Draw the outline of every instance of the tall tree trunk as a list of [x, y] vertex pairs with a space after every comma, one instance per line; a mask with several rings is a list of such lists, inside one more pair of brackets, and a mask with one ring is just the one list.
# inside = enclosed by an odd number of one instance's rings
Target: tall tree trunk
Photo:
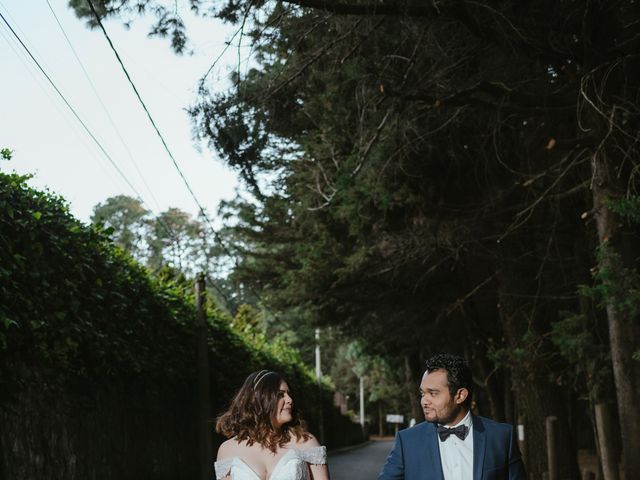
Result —
[[[609, 375], [586, 375], [587, 389], [589, 393], [590, 407], [589, 415], [592, 426], [596, 449], [599, 460], [599, 471], [595, 472], [597, 477], [607, 480], [620, 480], [618, 463], [620, 458], [617, 421], [612, 408], [616, 398], [613, 379], [609, 379]], [[588, 260], [584, 255], [586, 249], [577, 243], [583, 243], [584, 239], [576, 238], [575, 252], [579, 252], [580, 259], [577, 263], [581, 266], [591, 266], [593, 261], [592, 256], [595, 245], [589, 245], [590, 254]], [[585, 295], [581, 295], [579, 301], [580, 313], [586, 317], [593, 315], [594, 307], [592, 300]], [[578, 272], [579, 284], [585, 285], [589, 284], [591, 280], [589, 276]], [[609, 350], [609, 346], [605, 344], [607, 336], [602, 332], [603, 349]]]
[[[495, 302], [484, 299], [480, 300], [478, 295], [471, 294], [465, 297], [464, 308], [459, 308], [459, 330], [464, 332], [464, 347], [465, 357], [472, 370], [475, 388], [474, 401], [476, 414], [487, 416], [497, 421], [502, 422], [506, 421], [502, 378], [499, 374], [496, 367], [488, 358], [487, 354], [489, 339], [500, 335], [500, 327], [494, 322], [497, 314]], [[487, 271], [493, 267], [470, 258], [465, 258], [465, 269], [457, 269], [455, 281], [462, 292], [475, 292], [478, 287], [486, 282]]]
[[[618, 297], [615, 286], [607, 289], [610, 293], [606, 300], [606, 311], [609, 329], [609, 337], [622, 441], [623, 467], [626, 479], [640, 479], [640, 408], [640, 368], [638, 362], [631, 357], [640, 344], [640, 337], [638, 333], [637, 318], [633, 318], [621, 307], [623, 299]], [[598, 236], [601, 248], [600, 268], [608, 270], [610, 275], [616, 276], [615, 270], [621, 267], [615, 258], [624, 259], [619, 232], [620, 223], [608, 206], [607, 201], [615, 197], [610, 168], [603, 156], [594, 155], [593, 164], [594, 172], [593, 200]]]
[[405, 385], [407, 392], [413, 418], [419, 423], [424, 417], [421, 410], [418, 399], [418, 391], [419, 385], [414, 376], [411, 358], [407, 353], [404, 357], [405, 373]]
[[493, 373], [489, 379], [489, 367], [486, 360], [485, 352], [477, 352], [477, 348], [474, 348], [474, 364], [481, 377], [476, 383], [476, 386], [480, 386], [486, 392], [486, 396], [490, 412], [490, 417], [495, 420], [501, 422], [505, 422], [504, 407], [501, 396], [502, 385], [499, 385]]
[[537, 354], [538, 347], [530, 350], [524, 338], [534, 330], [534, 323], [528, 308], [519, 301], [519, 288], [522, 276], [510, 271], [507, 264], [499, 272], [499, 298], [500, 316], [503, 326], [505, 342], [511, 356], [512, 385], [519, 417], [523, 419], [525, 431], [525, 440], [526, 450], [524, 454], [529, 479], [540, 479], [547, 470], [545, 419], [550, 415], [558, 418], [557, 438], [558, 478], [562, 480], [578, 478], [577, 456], [569, 428], [566, 405], [560, 388], [549, 382], [546, 372], [548, 368]]
[[[502, 402], [502, 386], [493, 370], [493, 366], [487, 359], [487, 354], [486, 349], [481, 342], [477, 342], [477, 332], [472, 331], [471, 322], [466, 316], [462, 316], [462, 327], [465, 331], [466, 335], [466, 343], [465, 354], [467, 361], [472, 369], [476, 391], [474, 394], [474, 401], [479, 411], [477, 413], [482, 415], [482, 406], [488, 407], [489, 411], [489, 417], [497, 421], [505, 422], [504, 410], [504, 406]], [[481, 389], [484, 394], [481, 399], [478, 390]], [[475, 314], [475, 308], [471, 304], [470, 310]], [[486, 398], [486, 402], [480, 402]], [[486, 411], [483, 415], [487, 416]]]
[[514, 411], [513, 400], [513, 393], [511, 377], [511, 374], [508, 370], [505, 374], [503, 385], [503, 393], [504, 413], [505, 421], [509, 423], [516, 424], [516, 419]]
[[603, 402], [596, 404], [594, 408], [595, 412], [595, 418], [597, 430], [597, 436], [598, 448], [604, 480], [619, 480], [618, 457], [615, 450], [615, 443], [612, 415], [609, 405]]

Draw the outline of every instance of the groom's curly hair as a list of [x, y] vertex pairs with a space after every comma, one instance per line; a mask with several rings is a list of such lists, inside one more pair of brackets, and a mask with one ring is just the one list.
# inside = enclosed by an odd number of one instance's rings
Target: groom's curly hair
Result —
[[230, 438], [235, 436], [238, 442], [245, 441], [250, 445], [257, 443], [275, 453], [279, 447], [283, 447], [295, 436], [297, 440], [307, 440], [312, 437], [308, 432], [304, 421], [293, 403], [291, 412], [292, 420], [281, 427], [277, 426], [275, 421], [277, 413], [276, 411], [280, 393], [280, 386], [284, 378], [276, 372], [265, 370], [261, 370], [250, 374], [233, 398], [227, 411], [218, 416], [216, 423], [216, 432]]
[[426, 361], [425, 369], [428, 374], [432, 371], [443, 370], [447, 372], [448, 385], [450, 394], [454, 396], [460, 388], [464, 388], [468, 390], [469, 394], [463, 404], [465, 407], [469, 408], [471, 404], [473, 392], [473, 380], [471, 371], [467, 363], [462, 357], [451, 354], [439, 354], [432, 357]]

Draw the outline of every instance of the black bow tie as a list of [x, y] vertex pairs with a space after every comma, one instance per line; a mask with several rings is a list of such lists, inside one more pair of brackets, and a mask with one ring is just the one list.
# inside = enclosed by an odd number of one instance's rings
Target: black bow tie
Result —
[[449, 436], [453, 434], [462, 440], [464, 440], [468, 432], [468, 429], [466, 425], [460, 425], [454, 428], [449, 428], [442, 426], [437, 426], [437, 432], [441, 441], [445, 441]]

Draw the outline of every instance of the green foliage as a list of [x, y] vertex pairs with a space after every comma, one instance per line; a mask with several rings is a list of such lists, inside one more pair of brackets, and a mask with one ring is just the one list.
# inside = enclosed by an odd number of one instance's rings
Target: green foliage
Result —
[[[102, 229], [113, 241], [118, 246], [152, 271], [157, 273], [165, 269], [171, 269], [192, 277], [199, 272], [207, 272], [209, 278], [215, 282], [216, 292], [221, 294], [219, 299], [227, 303], [228, 298], [234, 296], [219, 273], [227, 267], [228, 259], [223, 247], [211, 235], [203, 218], [194, 218], [188, 213], [176, 208], [171, 208], [154, 216], [144, 207], [140, 200], [124, 195], [119, 195], [107, 199], [94, 207], [91, 221]], [[225, 305], [230, 308], [236, 305]]]
[[[155, 16], [156, 20], [149, 32], [149, 36], [157, 36], [161, 38], [169, 37], [171, 41], [171, 46], [176, 53], [185, 53], [187, 48], [187, 41], [184, 23], [174, 4], [165, 5], [161, 3], [153, 5], [147, 1], [137, 1], [133, 3], [108, 0], [92, 0], [91, 3], [102, 20], [107, 17], [116, 15], [127, 25], [142, 14], [149, 13]], [[86, 0], [70, 0], [68, 5], [75, 10], [78, 17], [86, 19], [88, 25], [94, 29], [98, 25], [95, 15]], [[197, 2], [191, 2], [191, 9], [198, 10]]]
[[242, 304], [238, 309], [232, 321], [232, 326], [236, 331], [245, 333], [250, 335], [255, 332], [263, 332], [261, 325], [261, 314], [254, 308], [250, 305], [246, 304]]
[[[620, 255], [613, 252], [608, 244], [604, 244], [600, 248], [597, 256], [600, 267], [596, 272], [595, 277], [596, 285], [592, 287], [584, 287], [583, 291], [597, 300], [601, 307], [605, 307], [608, 300], [615, 299], [616, 308], [635, 319], [640, 311], [640, 274], [637, 269], [628, 268], [623, 266]], [[637, 224], [640, 223], [640, 196], [632, 195], [615, 200], [610, 200], [607, 204], [611, 210]], [[633, 354], [634, 360], [640, 361], [640, 349]], [[605, 255], [607, 260], [605, 264]]]
[[0, 260], [0, 295], [3, 300], [0, 306], [0, 341], [3, 359], [2, 384], [21, 382], [24, 378], [21, 373], [25, 370], [56, 372], [49, 384], [53, 387], [74, 378], [95, 381], [115, 376], [143, 375], [150, 380], [159, 375], [171, 378], [184, 374], [191, 359], [189, 340], [193, 307], [185, 301], [179, 287], [170, 283], [162, 283], [151, 279], [143, 268], [108, 241], [104, 233], [85, 226], [70, 216], [67, 206], [60, 198], [31, 189], [26, 183], [27, 178], [13, 174], [0, 176]]
[[[368, 349], [393, 357], [455, 349], [480, 363], [486, 357], [503, 370], [486, 384], [499, 392], [502, 373], [525, 386], [515, 396], [534, 395], [519, 407], [531, 409], [564, 378], [599, 386], [599, 366], [578, 361], [578, 354], [596, 347], [600, 339], [583, 334], [588, 322], [559, 312], [580, 309], [575, 293], [592, 261], [594, 236], [579, 219], [581, 213], [594, 208], [585, 192], [595, 176], [586, 159], [591, 152], [602, 155], [622, 186], [634, 194], [640, 149], [636, 123], [629, 114], [638, 105], [636, 83], [638, 36], [621, 26], [639, 17], [629, 2], [613, 10], [592, 2], [467, 2], [462, 9], [457, 2], [333, 2], [255, 2], [244, 0], [211, 4], [194, 0], [194, 4], [242, 27], [252, 51], [251, 68], [233, 73], [229, 91], [215, 94], [204, 78], [192, 113], [196, 135], [219, 151], [222, 158], [242, 175], [254, 198], [239, 198], [223, 207], [230, 221], [223, 235], [241, 257], [229, 279], [239, 290], [254, 290], [297, 336], [308, 324], [331, 325], [366, 340]], [[595, 284], [586, 294], [602, 306], [610, 299], [631, 318], [638, 318], [637, 274], [600, 261]], [[611, 208], [630, 218], [637, 218], [638, 202], [632, 197]], [[136, 1], [106, 2], [115, 14], [133, 8]], [[333, 352], [343, 357], [342, 371], [352, 370], [345, 352]], [[531, 455], [535, 477], [544, 463]], [[260, 319], [267, 333], [273, 327], [267, 318]], [[540, 415], [521, 412], [533, 423]], [[163, 2], [143, 0], [146, 8]]]
[[610, 395], [612, 386], [611, 382], [612, 372], [607, 342], [599, 337], [598, 333], [601, 328], [598, 324], [597, 318], [584, 315], [577, 315], [570, 312], [563, 312], [560, 320], [554, 323], [551, 337], [553, 342], [570, 367], [566, 373], [565, 383], [571, 384], [576, 391], [586, 391], [589, 397], [596, 402], [603, 400], [605, 395]]
[[[58, 392], [68, 390], [70, 385], [84, 385], [88, 391], [114, 383], [121, 385], [133, 381], [155, 388], [169, 384], [176, 388], [185, 388], [194, 381], [194, 354], [193, 341], [195, 312], [192, 282], [174, 270], [164, 269], [153, 277], [121, 249], [115, 246], [100, 228], [88, 227], [71, 217], [67, 206], [61, 198], [29, 188], [26, 176], [0, 174], [0, 381], [3, 402], [29, 382], [43, 382], [43, 390]], [[214, 389], [225, 394], [217, 397], [215, 408], [221, 409], [246, 375], [255, 369], [272, 368], [283, 372], [306, 400], [312, 422], [317, 420], [312, 407], [318, 392], [313, 376], [290, 347], [259, 332], [253, 336], [231, 330], [229, 317], [209, 301], [207, 309]], [[246, 309], [241, 309], [238, 319], [255, 315]]]
[[304, 363], [298, 351], [292, 347], [291, 343], [287, 336], [282, 334], [274, 334], [268, 331], [264, 313], [258, 311], [253, 307], [246, 304], [241, 304], [231, 322], [231, 327], [244, 341], [254, 349], [268, 355], [282, 363], [291, 367], [295, 367], [307, 373], [308, 378], [311, 382], [314, 378], [312, 373]]
[[13, 155], [13, 151], [8, 148], [3, 148], [1, 149], [0, 150], [0, 158], [4, 160], [11, 160], [11, 159]]
[[523, 335], [510, 345], [499, 344], [491, 340], [487, 354], [488, 358], [498, 367], [509, 369], [517, 369], [520, 376], [523, 376], [519, 380], [525, 382], [532, 379], [537, 375], [541, 373], [537, 371], [538, 365], [533, 361], [539, 359], [541, 348], [545, 340], [541, 334], [529, 327]]
[[632, 195], [613, 200], [609, 200], [606, 205], [613, 211], [623, 217], [625, 217], [635, 223], [640, 223], [640, 196]]
[[[596, 306], [603, 310], [609, 307], [613, 307], [622, 315], [623, 321], [636, 321], [640, 312], [640, 273], [637, 269], [625, 266], [620, 254], [616, 252], [608, 242], [604, 242], [598, 246], [596, 254], [598, 265], [592, 272], [594, 281], [592, 285], [580, 285], [579, 292], [583, 295], [593, 300]], [[634, 200], [624, 206], [617, 201], [617, 212], [628, 216], [636, 222], [636, 202]], [[640, 349], [633, 354], [633, 359], [640, 361]]]
[[102, 225], [108, 229], [105, 233], [111, 234], [115, 244], [119, 246], [127, 253], [139, 260], [144, 259], [144, 243], [147, 232], [149, 211], [144, 208], [140, 200], [123, 195], [119, 195], [110, 198], [95, 206], [91, 218], [92, 223]]
[[627, 318], [631, 319], [636, 318], [640, 313], [640, 273], [634, 268], [629, 268], [624, 265], [620, 254], [615, 251], [608, 242], [604, 242], [597, 248], [596, 257], [599, 266], [593, 270], [594, 284], [590, 286], [580, 285], [580, 293], [592, 299], [598, 307], [605, 309], [608, 305], [612, 305]]
[[357, 409], [356, 405], [359, 397], [359, 378], [364, 377], [365, 399], [365, 410], [370, 412], [373, 406], [378, 404], [386, 410], [398, 412], [410, 416], [410, 406], [406, 400], [406, 396], [401, 376], [402, 368], [398, 365], [390, 364], [391, 360], [372, 354], [366, 350], [366, 345], [361, 341], [356, 340], [346, 343], [341, 343], [337, 348], [330, 374], [336, 390], [348, 396], [353, 400], [353, 408]]
[[147, 238], [147, 244], [149, 252], [148, 265], [152, 270], [156, 270], [165, 265], [190, 275], [194, 276], [197, 270], [206, 270], [203, 266], [197, 263], [202, 258], [200, 239], [205, 236], [202, 233], [204, 228], [202, 224], [192, 218], [190, 214], [177, 208], [171, 208], [161, 213], [151, 222], [152, 232]]

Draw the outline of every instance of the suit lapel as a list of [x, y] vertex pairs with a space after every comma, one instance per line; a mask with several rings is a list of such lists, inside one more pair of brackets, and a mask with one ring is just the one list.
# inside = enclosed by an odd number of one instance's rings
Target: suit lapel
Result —
[[444, 480], [444, 476], [442, 468], [438, 440], [435, 426], [431, 423], [426, 430], [426, 436], [424, 444], [423, 453], [421, 456], [421, 467], [419, 471], [425, 472], [424, 478], [436, 480]]
[[486, 441], [486, 434], [484, 426], [481, 419], [472, 414], [473, 428], [473, 480], [483, 480], [483, 467], [485, 455]]

